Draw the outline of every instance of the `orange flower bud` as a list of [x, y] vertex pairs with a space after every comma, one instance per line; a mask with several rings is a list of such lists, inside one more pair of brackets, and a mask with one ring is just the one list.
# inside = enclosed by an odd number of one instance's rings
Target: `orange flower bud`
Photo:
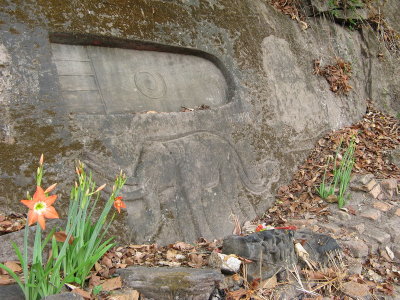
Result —
[[58, 183], [54, 183], [54, 184], [48, 187], [44, 192], [46, 194], [54, 190], [57, 184]]
[[106, 185], [106, 184], [101, 185], [103, 186], [98, 187], [94, 193], [96, 193], [104, 189]]

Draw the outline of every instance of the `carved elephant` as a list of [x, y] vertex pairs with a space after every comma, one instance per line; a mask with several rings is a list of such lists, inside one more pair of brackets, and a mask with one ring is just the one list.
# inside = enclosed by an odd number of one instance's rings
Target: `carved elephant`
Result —
[[222, 237], [232, 232], [233, 225], [230, 219], [231, 214], [235, 214], [242, 220], [249, 220], [255, 217], [257, 209], [254, 199], [244, 193], [243, 187], [252, 194], [260, 195], [269, 189], [274, 176], [266, 180], [252, 180], [248, 173], [240, 156], [231, 143], [220, 135], [207, 131], [200, 131], [170, 138], [151, 139], [143, 144], [138, 154], [136, 163], [131, 166], [132, 177], [128, 181], [124, 191], [124, 197], [126, 201], [128, 213], [128, 223], [131, 230], [131, 240], [138, 243], [145, 242], [156, 242], [163, 244], [174, 242], [180, 240], [191, 242], [200, 237], [211, 238]]

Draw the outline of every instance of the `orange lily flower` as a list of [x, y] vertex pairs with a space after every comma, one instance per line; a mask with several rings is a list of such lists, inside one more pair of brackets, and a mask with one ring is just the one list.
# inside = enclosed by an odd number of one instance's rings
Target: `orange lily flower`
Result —
[[114, 206], [118, 211], [120, 214], [121, 208], [126, 208], [126, 204], [122, 201], [122, 197], [121, 196], [114, 198]]
[[45, 192], [43, 190], [40, 186], [37, 186], [37, 189], [33, 196], [33, 200], [21, 200], [21, 202], [29, 208], [28, 217], [28, 222], [29, 226], [37, 222], [38, 222], [42, 229], [45, 230], [45, 218], [52, 219], [59, 218], [58, 213], [52, 205], [55, 201], [57, 197], [57, 195], [46, 196]]

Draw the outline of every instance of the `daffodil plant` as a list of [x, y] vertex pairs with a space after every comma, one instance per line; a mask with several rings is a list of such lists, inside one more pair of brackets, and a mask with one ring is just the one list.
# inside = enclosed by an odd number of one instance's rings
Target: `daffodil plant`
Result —
[[[122, 198], [118, 195], [126, 180], [125, 175], [121, 172], [117, 177], [113, 187], [111, 195], [106, 203], [100, 216], [96, 222], [92, 221], [93, 211], [100, 197], [100, 193], [105, 184], [97, 188], [91, 176], [86, 174], [82, 162], [77, 168], [78, 181], [72, 189], [67, 223], [64, 231], [55, 232], [55, 227], [42, 241], [42, 230], [45, 230], [46, 224], [45, 220], [59, 218], [58, 214], [53, 205], [58, 195], [48, 195], [55, 189], [56, 183], [45, 190], [40, 186], [44, 172], [43, 167], [43, 154], [40, 159], [36, 175], [36, 190], [32, 198], [27, 192], [27, 199], [20, 201], [29, 208], [27, 222], [24, 231], [24, 239], [22, 252], [15, 243], [12, 244], [23, 270], [23, 280], [5, 265], [0, 263], [0, 267], [8, 272], [22, 289], [26, 300], [37, 300], [49, 295], [59, 293], [66, 282], [75, 282], [83, 286], [87, 277], [97, 260], [108, 250], [113, 247], [112, 238], [106, 239], [105, 235], [114, 218], [115, 214], [107, 221], [110, 210], [113, 205], [120, 212], [120, 208], [125, 208]], [[30, 258], [28, 251], [29, 226], [37, 223], [33, 249]], [[42, 255], [50, 242], [51, 246], [46, 263]], [[96, 199], [92, 202], [92, 197]]]

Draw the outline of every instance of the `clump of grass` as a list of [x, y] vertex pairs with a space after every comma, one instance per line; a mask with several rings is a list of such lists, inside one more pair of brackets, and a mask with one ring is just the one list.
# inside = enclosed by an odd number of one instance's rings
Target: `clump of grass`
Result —
[[[343, 207], [348, 197], [346, 194], [349, 185], [351, 174], [355, 161], [354, 154], [356, 146], [355, 141], [355, 137], [353, 136], [349, 144], [348, 148], [344, 152], [343, 156], [340, 154], [341, 150], [342, 140], [337, 150], [333, 163], [333, 177], [332, 181], [328, 183], [326, 176], [327, 170], [330, 163], [331, 158], [329, 157], [327, 162], [321, 184], [317, 189], [317, 192], [321, 198], [326, 199], [331, 196], [336, 195], [339, 208]], [[337, 162], [341, 158], [338, 166]]]

